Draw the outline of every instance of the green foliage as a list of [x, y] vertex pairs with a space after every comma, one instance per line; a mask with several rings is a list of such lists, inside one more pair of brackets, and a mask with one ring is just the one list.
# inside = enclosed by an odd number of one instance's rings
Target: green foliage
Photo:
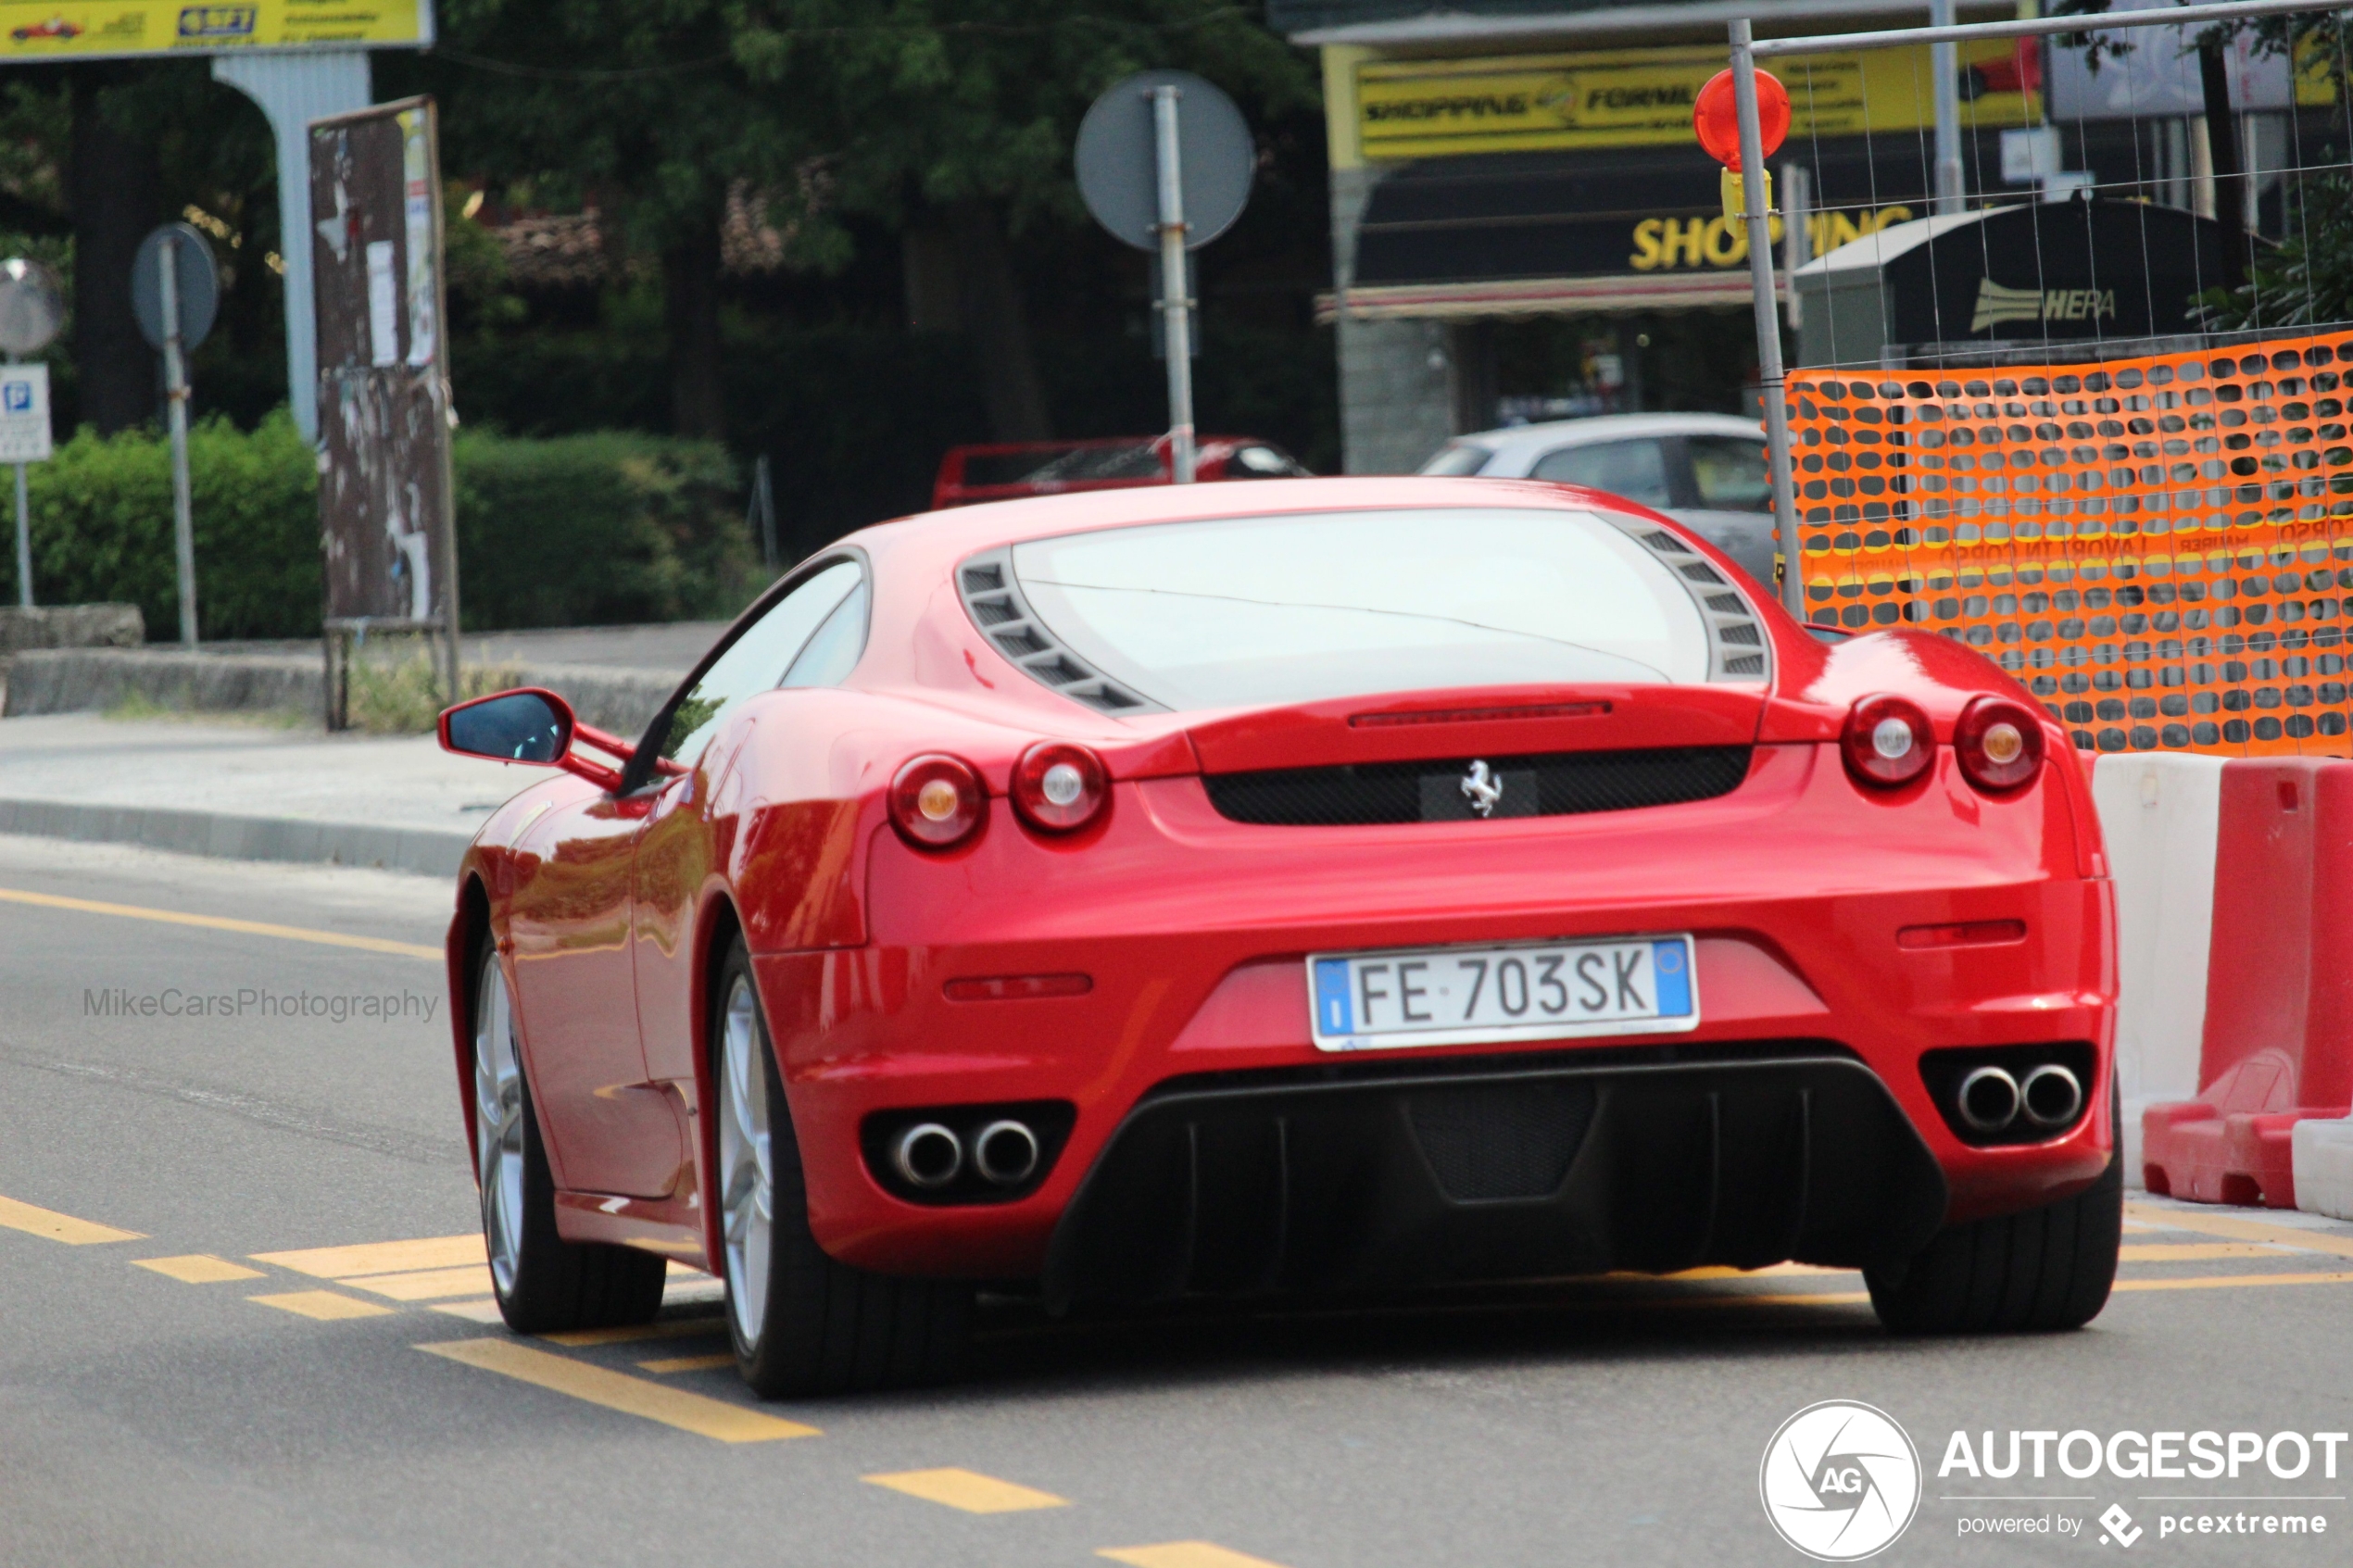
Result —
[[[731, 462], [718, 446], [626, 433], [594, 433], [540, 441], [467, 432], [456, 445], [461, 583], [467, 630], [592, 624], [731, 616], [766, 580], [741, 521]], [[249, 433], [215, 418], [191, 430], [190, 453], [200, 631], [206, 641], [315, 636], [321, 619], [321, 585], [315, 459], [282, 408]], [[168, 443], [147, 430], [101, 439], [86, 429], [31, 470], [34, 586], [40, 603], [127, 601], [140, 604], [153, 639], [176, 637], [178, 621]], [[0, 551], [0, 594], [15, 599], [13, 552]]]
[[2246, 282], [2234, 290], [2212, 289], [2198, 297], [2197, 315], [2210, 331], [2276, 330], [2339, 322], [2353, 319], [2353, 183], [2341, 174], [2307, 176], [2292, 182], [2287, 205], [2284, 239], [2276, 246], [2257, 246]]
[[[200, 632], [209, 640], [293, 635], [318, 625], [321, 587], [315, 495], [315, 458], [282, 409], [249, 434], [217, 418], [201, 421], [189, 433]], [[35, 592], [41, 603], [125, 601], [140, 604], [152, 638], [176, 637], [178, 618], [169, 444], [145, 429], [101, 439], [86, 427], [30, 471]], [[16, 597], [12, 552], [4, 564], [9, 599]]]
[[727, 617], [742, 608], [766, 581], [743, 521], [733, 464], [719, 445], [604, 431], [542, 441], [479, 433], [461, 433], [456, 445], [461, 585], [467, 629], [590, 625]]
[[[404, 646], [386, 658], [382, 648], [364, 649], [349, 667], [346, 714], [352, 729], [376, 734], [422, 734], [434, 731], [439, 712], [448, 704], [431, 646], [422, 638], [399, 638]], [[518, 667], [461, 665], [459, 701], [516, 686], [522, 679]]]

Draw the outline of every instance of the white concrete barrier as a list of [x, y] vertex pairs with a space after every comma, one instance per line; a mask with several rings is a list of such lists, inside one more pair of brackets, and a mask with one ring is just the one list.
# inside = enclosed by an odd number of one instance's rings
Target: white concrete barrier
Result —
[[2353, 1220], [2353, 1120], [2309, 1120], [2297, 1123], [2291, 1131], [2292, 1169], [2297, 1208], [2302, 1210]]
[[2121, 1097], [2127, 1185], [2142, 1186], [2141, 1111], [2149, 1103], [2190, 1098], [2197, 1093], [2212, 913], [2221, 775], [2225, 759], [2179, 754], [2101, 756], [2093, 768], [2093, 791], [2114, 876], [2119, 916], [2120, 981], [2116, 1055]]

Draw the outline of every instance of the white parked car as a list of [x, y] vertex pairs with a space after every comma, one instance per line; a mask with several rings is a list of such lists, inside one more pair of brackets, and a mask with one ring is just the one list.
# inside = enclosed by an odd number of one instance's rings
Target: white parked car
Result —
[[1771, 595], [1773, 591], [1775, 549], [1769, 483], [1760, 425], [1731, 416], [1694, 412], [1604, 416], [1509, 427], [1457, 437], [1438, 451], [1419, 470], [1425, 474], [1551, 480], [1590, 486], [1655, 508], [1694, 529], [1730, 557]]

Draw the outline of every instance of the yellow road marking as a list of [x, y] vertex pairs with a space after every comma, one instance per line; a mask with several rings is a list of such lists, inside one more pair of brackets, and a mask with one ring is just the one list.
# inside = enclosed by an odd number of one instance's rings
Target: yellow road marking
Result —
[[473, 1232], [457, 1236], [251, 1255], [253, 1260], [319, 1277], [341, 1279], [411, 1271], [449, 1269], [468, 1264], [486, 1264], [486, 1250], [482, 1234]]
[[391, 1314], [394, 1310], [333, 1291], [315, 1290], [249, 1297], [250, 1301], [317, 1320], [330, 1321]]
[[441, 961], [447, 956], [440, 947], [391, 940], [222, 917], [196, 915], [175, 911], [0, 888], [0, 901], [244, 934]]
[[1662, 1276], [1626, 1273], [1619, 1273], [1603, 1276], [1611, 1279], [1639, 1279], [1660, 1278], [1675, 1280], [1707, 1280], [1757, 1278], [1793, 1275], [1851, 1274], [1855, 1270], [1791, 1262], [1783, 1262], [1754, 1269], [1742, 1269], [1727, 1266], [1708, 1266], [1686, 1270]]
[[422, 1301], [444, 1298], [479, 1297], [493, 1286], [485, 1264], [472, 1264], [454, 1268], [375, 1275], [339, 1276], [339, 1283], [400, 1301]]
[[949, 1468], [866, 1475], [865, 1482], [974, 1514], [988, 1514], [1070, 1506], [1067, 1499], [960, 1468]]
[[142, 1234], [101, 1224], [0, 1197], [0, 1225], [74, 1246], [145, 1239]]
[[[1625, 1303], [1639, 1306], [1676, 1306], [1756, 1305], [1793, 1306], [1842, 1305], [1869, 1301], [1869, 1291], [1794, 1294], [1771, 1294], [1745, 1292], [1660, 1298]], [[1617, 1305], [1613, 1303], [1596, 1303], [1602, 1305]]]
[[727, 1443], [752, 1442], [818, 1436], [817, 1428], [537, 1349], [508, 1339], [482, 1337], [417, 1346], [418, 1349], [604, 1407]]
[[1281, 1568], [1277, 1564], [1206, 1542], [1183, 1541], [1157, 1545], [1099, 1549], [1096, 1555], [1137, 1568]]
[[671, 1374], [734, 1366], [736, 1359], [732, 1351], [721, 1353], [643, 1361], [635, 1364], [642, 1370], [661, 1374]]
[[211, 1255], [196, 1254], [154, 1259], [133, 1260], [135, 1265], [184, 1283], [196, 1284], [223, 1282], [264, 1277], [260, 1271], [251, 1270]]
[[2165, 1210], [2128, 1202], [2127, 1216], [2163, 1229], [2197, 1233], [2241, 1240], [2262, 1242], [2353, 1258], [2353, 1237], [2320, 1230], [2308, 1230], [2230, 1216], [2170, 1209]]
[[2264, 1257], [2277, 1259], [2282, 1256], [2280, 1248], [2270, 1244], [2233, 1242], [2202, 1244], [2126, 1244], [2120, 1248], [2120, 1261], [2126, 1262], [2156, 1262], [2186, 1261], [2239, 1257]]
[[725, 1333], [725, 1322], [718, 1317], [667, 1320], [641, 1325], [556, 1332], [538, 1336], [550, 1342], [571, 1348], [583, 1348], [668, 1338], [713, 1336]]
[[504, 1320], [495, 1298], [481, 1300], [439, 1303], [431, 1307], [433, 1311], [484, 1324], [500, 1324]]
[[2271, 1286], [2353, 1282], [2353, 1272], [2314, 1272], [2290, 1273], [2200, 1276], [2187, 1278], [2120, 1280], [2112, 1286], [2115, 1291], [2169, 1290], [2241, 1286]]

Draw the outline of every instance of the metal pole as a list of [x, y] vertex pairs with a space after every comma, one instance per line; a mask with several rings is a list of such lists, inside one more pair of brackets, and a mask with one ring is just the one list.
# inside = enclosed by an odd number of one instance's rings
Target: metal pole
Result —
[[167, 232], [159, 248], [159, 294], [165, 341], [164, 352], [173, 489], [174, 535], [178, 579], [181, 644], [192, 648], [198, 643], [192, 513], [187, 449], [187, 396], [177, 284], [177, 238]]
[[[19, 607], [28, 609], [34, 608], [30, 545], [28, 495], [26, 465], [20, 462], [15, 465], [15, 536]], [[12, 365], [19, 362], [19, 357], [12, 352], [6, 355], [6, 362]]]
[[1803, 621], [1805, 603], [1793, 483], [1789, 429], [1783, 392], [1784, 378], [1768, 220], [1751, 22], [1745, 18], [1730, 22], [1730, 54], [1739, 125], [1743, 198], [1759, 364], [1759, 374], [1776, 528], [1783, 568], [1781, 595], [1785, 608]]
[[29, 527], [29, 501], [27, 464], [19, 462], [14, 465], [15, 500], [16, 552], [19, 607], [30, 609], [34, 607]]
[[[1957, 44], [1948, 40], [1931, 44], [1935, 130], [1935, 213], [1958, 214], [1965, 207], [1959, 119]], [[1931, 26], [1948, 29], [1955, 25], [1955, 0], [1930, 0]]]
[[1191, 483], [1195, 477], [1195, 436], [1190, 370], [1190, 302], [1187, 295], [1186, 225], [1182, 193], [1178, 113], [1179, 89], [1170, 84], [1151, 89], [1154, 118], [1164, 341], [1166, 345], [1172, 471], [1175, 483]]

